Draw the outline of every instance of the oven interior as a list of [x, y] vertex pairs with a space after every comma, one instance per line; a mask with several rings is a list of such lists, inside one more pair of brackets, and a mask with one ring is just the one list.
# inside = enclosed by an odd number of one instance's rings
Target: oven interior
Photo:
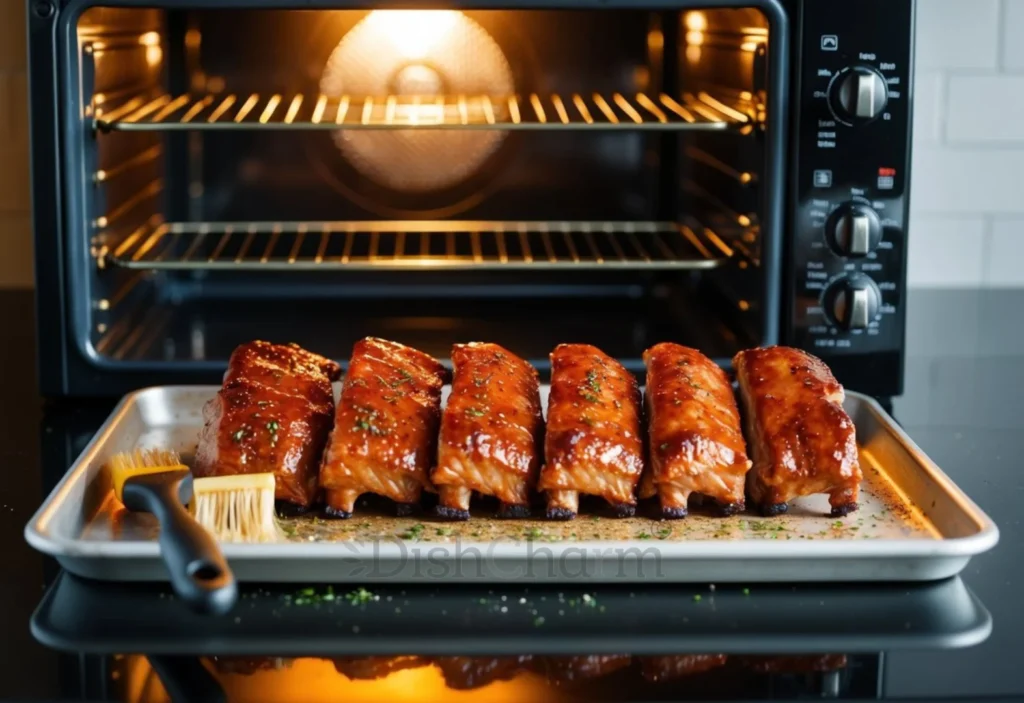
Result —
[[767, 21], [757, 9], [607, 10], [180, 10], [92, 7], [76, 23], [81, 121], [67, 187], [80, 190], [82, 207], [70, 215], [69, 238], [82, 256], [74, 270], [76, 340], [95, 364], [120, 368], [221, 368], [235, 345], [254, 338], [293, 341], [342, 361], [366, 334], [392, 338], [447, 359], [451, 343], [479, 339], [498, 342], [546, 369], [548, 352], [559, 342], [589, 342], [638, 369], [643, 348], [665, 339], [696, 346], [719, 360], [762, 340], [766, 319], [779, 313], [761, 306], [768, 273], [761, 260], [761, 226], [767, 203], [764, 190]]

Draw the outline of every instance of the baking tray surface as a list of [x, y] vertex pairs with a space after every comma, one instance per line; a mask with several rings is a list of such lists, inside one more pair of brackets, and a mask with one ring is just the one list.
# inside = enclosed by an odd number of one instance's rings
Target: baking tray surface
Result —
[[[224, 551], [240, 581], [502, 581], [510, 579], [569, 582], [582, 578], [602, 582], [658, 581], [671, 582], [865, 581], [930, 580], [956, 575], [972, 556], [995, 546], [999, 533], [990, 519], [924, 454], [872, 398], [849, 392], [845, 406], [856, 426], [864, 477], [859, 510], [845, 518], [829, 518], [826, 495], [793, 500], [787, 515], [764, 519], [750, 513], [721, 518], [696, 509], [682, 521], [666, 521], [651, 517], [616, 519], [602, 514], [600, 505], [584, 506], [575, 521], [499, 520], [488, 516], [486, 504], [474, 509], [474, 518], [461, 524], [435, 520], [428, 512], [398, 519], [370, 499], [349, 521], [329, 520], [315, 514], [281, 519], [285, 540], [270, 544], [224, 544]], [[123, 580], [166, 580], [151, 516], [124, 512], [113, 497], [104, 464], [113, 453], [144, 447], [174, 448], [190, 461], [202, 423], [202, 405], [217, 392], [218, 386], [167, 386], [140, 390], [125, 397], [26, 528], [26, 538], [35, 548], [55, 556], [68, 570], [88, 577]]]

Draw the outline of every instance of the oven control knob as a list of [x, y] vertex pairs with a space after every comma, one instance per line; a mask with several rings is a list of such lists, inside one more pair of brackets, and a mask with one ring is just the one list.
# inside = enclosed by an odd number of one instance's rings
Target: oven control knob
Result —
[[888, 88], [884, 77], [874, 69], [866, 66], [855, 66], [842, 71], [834, 80], [831, 98], [832, 108], [841, 119], [854, 122], [865, 122], [875, 119], [884, 111], [888, 101]]
[[873, 280], [862, 274], [854, 274], [836, 281], [825, 292], [825, 306], [835, 324], [846, 330], [860, 330], [868, 328], [871, 322], [877, 319], [880, 311], [882, 299], [880, 290]]
[[860, 203], [851, 202], [842, 205], [835, 210], [826, 222], [825, 229], [827, 243], [834, 252], [842, 257], [857, 258], [866, 256], [877, 247], [882, 238], [883, 228], [878, 214], [871, 208]]

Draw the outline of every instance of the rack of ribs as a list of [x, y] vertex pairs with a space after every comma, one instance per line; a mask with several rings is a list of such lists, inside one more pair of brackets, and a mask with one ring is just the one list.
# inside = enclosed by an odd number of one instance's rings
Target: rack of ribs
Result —
[[449, 376], [447, 369], [427, 354], [397, 343], [375, 338], [364, 338], [355, 345], [337, 408], [334, 424], [320, 471], [320, 484], [326, 491], [327, 515], [346, 519], [352, 515], [356, 498], [365, 493], [373, 493], [396, 501], [399, 514], [407, 514], [419, 500], [424, 489], [433, 490], [428, 479], [436, 453], [442, 388]]
[[743, 510], [745, 478], [751, 464], [747, 456], [739, 414], [731, 383], [721, 368], [697, 350], [671, 343], [661, 343], [647, 350], [643, 356], [647, 369], [645, 400], [648, 419], [650, 464], [642, 479], [640, 495], [645, 498], [658, 494], [662, 517], [679, 518], [686, 516], [689, 495], [696, 494], [713, 499], [726, 515]]
[[204, 426], [200, 436], [192, 471], [196, 478], [258, 473], [273, 473], [275, 477], [275, 498], [305, 509], [316, 499], [319, 460], [328, 437], [334, 406], [331, 382], [340, 377], [340, 367], [335, 362], [307, 351], [294, 344], [284, 345], [253, 341], [237, 347], [232, 354], [222, 388], [203, 408]]
[[523, 517], [529, 514], [530, 495], [537, 481], [543, 426], [538, 374], [530, 364], [494, 343], [455, 344], [451, 354], [454, 370], [452, 389], [442, 420], [437, 466], [431, 476], [439, 494], [438, 515], [449, 519], [468, 520], [471, 492], [497, 497], [501, 503], [500, 516], [505, 517]]
[[577, 513], [580, 493], [603, 497], [613, 508], [618, 516], [631, 516], [635, 513], [636, 487], [644, 466], [641, 420], [640, 391], [635, 377], [612, 358], [593, 346], [578, 344], [562, 344], [551, 353], [552, 370], [545, 449], [545, 465], [541, 471], [538, 488], [547, 492], [547, 517], [551, 519], [573, 519]]
[[842, 516], [856, 510], [862, 473], [859, 464], [854, 424], [843, 408], [844, 390], [820, 359], [800, 350], [784, 347], [769, 347], [743, 351], [735, 356], [734, 364], [747, 417], [747, 439], [752, 449], [754, 464], [747, 478], [747, 495], [765, 516], [784, 513], [793, 498], [819, 493], [828, 493], [832, 516]]

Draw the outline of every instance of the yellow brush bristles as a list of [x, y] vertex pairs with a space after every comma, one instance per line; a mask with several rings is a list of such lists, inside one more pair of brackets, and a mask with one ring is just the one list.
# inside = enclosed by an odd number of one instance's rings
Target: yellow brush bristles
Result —
[[274, 512], [275, 479], [272, 473], [263, 473], [195, 479], [193, 483], [193, 496], [191, 510], [196, 520], [220, 542], [270, 542], [279, 539], [280, 535]]
[[178, 453], [170, 450], [156, 449], [137, 449], [130, 453], [120, 453], [111, 458], [109, 465], [114, 492], [118, 500], [122, 500], [124, 482], [133, 477], [148, 474], [181, 470], [187, 470], [187, 466], [182, 465]]

